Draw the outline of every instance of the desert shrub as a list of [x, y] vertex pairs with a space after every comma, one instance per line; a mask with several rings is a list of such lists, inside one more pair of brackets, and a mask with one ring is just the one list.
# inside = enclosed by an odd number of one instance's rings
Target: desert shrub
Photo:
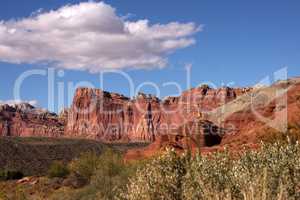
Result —
[[57, 178], [62, 178], [66, 177], [69, 173], [69, 169], [68, 168], [64, 163], [57, 161], [56, 161], [52, 163], [48, 171], [48, 177], [52, 178], [59, 177]]
[[8, 191], [1, 191], [2, 189], [4, 190], [5, 186], [3, 189], [1, 186], [0, 195], [0, 200], [26, 200], [30, 199], [26, 196], [28, 196], [28, 194], [26, 194], [24, 187], [19, 185], [13, 185], [15, 186]]
[[102, 154], [99, 158], [99, 166], [92, 177], [91, 181], [91, 185], [97, 190], [97, 196], [108, 200], [114, 199], [114, 198], [119, 191], [123, 190], [128, 182], [128, 178], [135, 174], [135, 164], [125, 164], [121, 154], [116, 152], [112, 150], [108, 150]]
[[174, 151], [170, 150], [163, 155], [154, 160], [143, 168], [137, 171], [137, 175], [130, 179], [126, 192], [121, 195], [124, 199], [131, 200], [153, 200], [174, 199], [182, 200], [215, 199], [252, 200], [281, 199], [300, 199], [300, 147], [298, 143], [290, 143], [284, 144], [280, 143], [270, 144], [261, 144], [261, 149], [256, 151], [245, 149], [240, 155], [233, 159], [226, 150], [224, 152], [214, 153], [208, 156], [201, 156], [199, 153], [192, 157], [188, 154], [178, 156]]
[[18, 200], [28, 200], [28, 198], [27, 198], [25, 193], [23, 189], [21, 187], [17, 187], [15, 193], [15, 195], [13, 199]]
[[169, 150], [167, 153], [155, 159], [151, 163], [147, 163], [145, 167], [138, 170], [134, 178], [131, 179], [128, 188], [128, 192], [121, 195], [123, 199], [141, 199], [150, 200], [167, 199], [178, 200], [182, 199], [182, 184], [183, 178], [186, 172], [186, 168], [187, 162], [186, 155], [180, 156], [173, 150]]
[[70, 188], [62, 188], [54, 192], [49, 199], [52, 200], [102, 200], [101, 198], [97, 198], [97, 192], [94, 187], [88, 186], [78, 189], [75, 190]]
[[65, 180], [64, 178], [63, 184], [62, 182], [63, 186], [70, 187], [75, 189], [77, 188], [81, 188], [88, 184], [88, 180], [81, 176], [74, 173], [71, 173]]
[[300, 141], [300, 126], [297, 124], [293, 123], [289, 123], [287, 127], [287, 128], [286, 132], [281, 132], [277, 130], [269, 128], [268, 130], [264, 130], [264, 133], [259, 139], [265, 143], [274, 143], [278, 142], [283, 143], [296, 143], [296, 141]]
[[57, 200], [84, 200], [103, 199], [107, 200], [116, 199], [118, 195], [126, 189], [126, 185], [128, 182], [129, 177], [135, 175], [136, 169], [141, 166], [140, 162], [135, 163], [125, 164], [123, 161], [122, 155], [119, 153], [110, 149], [108, 149], [99, 156], [93, 153], [87, 153], [83, 154], [77, 159], [71, 162], [70, 166], [71, 170], [71, 173], [75, 173], [85, 177], [89, 180], [89, 184], [84, 187], [75, 190], [63, 189], [56, 192], [50, 199]]
[[0, 200], [9, 200], [9, 199], [5, 193], [6, 192], [4, 192], [0, 190]]
[[85, 179], [89, 182], [92, 176], [98, 168], [100, 159], [98, 155], [94, 152], [88, 152], [81, 154], [78, 158], [73, 160], [69, 165], [69, 167], [72, 173], [74, 173], [81, 177]]
[[14, 180], [23, 178], [23, 176], [24, 176], [22, 172], [14, 170], [0, 170], [0, 180]]
[[209, 156], [202, 156], [199, 154], [191, 161], [189, 166], [186, 166], [187, 173], [184, 177], [183, 186], [183, 198], [181, 199], [186, 199], [190, 200], [195, 199], [225, 199], [229, 196], [227, 194], [236, 195], [237, 191], [234, 181], [234, 175], [232, 170], [234, 166], [234, 161], [229, 154], [229, 152], [225, 150], [224, 152], [214, 153], [208, 157]]

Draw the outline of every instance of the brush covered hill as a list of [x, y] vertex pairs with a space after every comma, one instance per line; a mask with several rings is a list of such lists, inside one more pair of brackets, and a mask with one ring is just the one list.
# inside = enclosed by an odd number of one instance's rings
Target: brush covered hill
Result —
[[27, 175], [33, 175], [42, 174], [46, 172], [51, 164], [55, 161], [60, 161], [67, 162], [78, 156], [82, 153], [88, 151], [92, 151], [97, 153], [101, 153], [107, 146], [99, 142], [87, 140], [73, 139], [66, 139], [44, 138], [32, 138], [0, 137], [0, 165], [2, 169], [12, 170], [19, 171]]
[[132, 148], [136, 148], [143, 144], [105, 144], [98, 141], [82, 139], [53, 138], [27, 137], [23, 138], [19, 137], [0, 137], [0, 169], [5, 170], [10, 170], [19, 171], [27, 175], [44, 175], [48, 170], [50, 165], [55, 161], [61, 161], [66, 163], [86, 152], [93, 152], [100, 154], [109, 148], [122, 152], [128, 149]]

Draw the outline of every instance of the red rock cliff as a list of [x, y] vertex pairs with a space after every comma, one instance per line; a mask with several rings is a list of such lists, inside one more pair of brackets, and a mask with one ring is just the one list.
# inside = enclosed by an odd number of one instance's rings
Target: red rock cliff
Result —
[[35, 136], [54, 137], [58, 137], [64, 135], [64, 124], [56, 114], [52, 113], [39, 109], [35, 108], [29, 104], [25, 103], [13, 105], [4, 104], [0, 105], [0, 136]]
[[170, 134], [179, 127], [195, 118], [199, 112], [209, 111], [226, 103], [233, 100], [238, 96], [246, 92], [248, 89], [236, 89], [228, 88], [212, 89], [206, 86], [202, 86], [186, 91], [180, 97], [171, 97], [161, 100], [150, 95], [146, 95], [141, 93], [133, 99], [114, 93], [109, 93], [98, 89], [80, 88], [76, 90], [72, 105], [68, 112], [67, 124], [65, 131], [65, 135], [97, 139], [107, 141], [118, 141], [122, 140], [131, 141], [154, 141], [156, 137], [162, 134]]

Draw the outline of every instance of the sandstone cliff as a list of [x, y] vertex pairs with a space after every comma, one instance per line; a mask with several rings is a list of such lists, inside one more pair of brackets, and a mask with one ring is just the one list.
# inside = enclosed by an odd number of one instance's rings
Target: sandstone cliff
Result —
[[50, 112], [35, 108], [31, 105], [26, 103], [17, 104], [13, 105], [4, 104], [0, 105], [0, 136], [33, 136], [54, 137], [58, 137], [64, 135], [64, 125], [62, 121], [58, 118], [56, 114]]
[[194, 119], [200, 113], [204, 113], [229, 102], [233, 100], [238, 96], [247, 92], [251, 89], [239, 89], [227, 88], [213, 89], [206, 86], [201, 86], [184, 92], [180, 97], [169, 97], [164, 100], [161, 100], [153, 96], [140, 93], [134, 99], [130, 99], [122, 95], [106, 92], [98, 89], [84, 88], [79, 88], [76, 90], [72, 105], [67, 114], [67, 123], [65, 131], [65, 135], [97, 139], [107, 141], [154, 141], [160, 135], [167, 134], [171, 134], [182, 125]]
[[[127, 142], [141, 141], [155, 142], [139, 153], [143, 155], [151, 155], [156, 152], [167, 147], [174, 147], [180, 150], [190, 148], [201, 147], [203, 152], [208, 147], [215, 145], [222, 146], [227, 145], [235, 147], [245, 144], [256, 144], [261, 139], [276, 132], [283, 132], [290, 128], [293, 132], [296, 126], [300, 129], [300, 102], [300, 79], [295, 78], [287, 81], [278, 82], [270, 86], [256, 89], [246, 88], [227, 88], [213, 89], [206, 86], [197, 87], [183, 92], [181, 96], [168, 98], [161, 100], [153, 96], [139, 93], [135, 98], [131, 99], [119, 94], [106, 92], [98, 89], [84, 88], [78, 88], [75, 93], [72, 105], [58, 116], [45, 110], [38, 109], [26, 103], [14, 105], [0, 105], [0, 136], [34, 136], [57, 137], [78, 137], [95, 139], [107, 142], [129, 141]], [[136, 157], [138, 152], [132, 151], [131, 155]]]
[[[243, 109], [233, 110], [224, 120], [224, 125], [229, 124], [235, 128], [228, 132], [222, 141], [222, 145], [238, 145], [251, 142], [254, 143], [266, 138], [274, 137], [274, 134], [285, 134], [289, 132], [300, 139], [300, 78], [295, 78], [285, 81], [281, 81], [276, 83], [271, 86], [256, 91], [251, 94], [252, 97], [249, 104], [247, 103]], [[236, 104], [238, 102], [231, 102]]]
[[[159, 153], [167, 148], [173, 148], [180, 152], [186, 149], [191, 149], [193, 152], [200, 147], [201, 153], [208, 153], [223, 150], [225, 146], [230, 149], [230, 152], [241, 152], [245, 147], [253, 149], [258, 148], [261, 140], [268, 142], [274, 142], [280, 140], [280, 138], [284, 140], [287, 134], [292, 139], [300, 139], [300, 78], [295, 78], [285, 81], [280, 81], [270, 86], [251, 90], [247, 93], [241, 93], [236, 98], [221, 106], [207, 112], [207, 116], [206, 120], [196, 119], [185, 124], [175, 131], [174, 134], [161, 136], [155, 141], [147, 147], [140, 149], [129, 150], [125, 156], [125, 160], [140, 159], [150, 157]], [[210, 128], [204, 132], [203, 126]], [[200, 126], [202, 130], [197, 129]]]

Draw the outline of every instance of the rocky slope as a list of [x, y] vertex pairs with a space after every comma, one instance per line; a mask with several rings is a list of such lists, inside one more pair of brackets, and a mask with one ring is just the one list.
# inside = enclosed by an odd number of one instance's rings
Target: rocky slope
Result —
[[238, 145], [248, 143], [254, 143], [263, 138], [270, 137], [274, 134], [283, 134], [292, 131], [296, 131], [295, 134], [300, 135], [300, 79], [295, 78], [287, 81], [281, 81], [269, 87], [261, 89], [252, 93], [252, 99], [250, 104], [245, 104], [244, 109], [232, 110], [224, 120], [223, 124], [234, 127], [231, 131], [228, 131], [222, 142], [223, 145]]
[[0, 136], [35, 136], [54, 137], [58, 137], [64, 135], [64, 124], [62, 120], [55, 114], [41, 109], [38, 109], [27, 103], [22, 103], [18, 104], [11, 105], [5, 104], [0, 105]]

